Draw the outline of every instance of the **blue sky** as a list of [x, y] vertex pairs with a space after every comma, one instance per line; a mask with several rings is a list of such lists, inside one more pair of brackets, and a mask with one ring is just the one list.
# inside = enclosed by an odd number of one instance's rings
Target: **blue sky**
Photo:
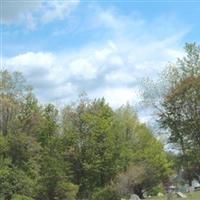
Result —
[[184, 53], [183, 48], [185, 42], [200, 42], [200, 2], [196, 1], [141, 1], [83, 1], [55, 1], [51, 0], [47, 1], [42, 0], [30, 1], [6, 1], [2, 0], [1, 21], [3, 46], [2, 50], [3, 68], [20, 71], [24, 74], [30, 84], [32, 84], [38, 97], [42, 102], [67, 103], [74, 100], [81, 91], [86, 91], [91, 98], [104, 96], [111, 106], [117, 107], [128, 102], [133, 103], [138, 102], [140, 84], [143, 78], [148, 76], [155, 78], [168, 62], [174, 62], [177, 57], [182, 57]]
[[[33, 2], [26, 2], [22, 1], [18, 3], [12, 2], [3, 4], [9, 4], [4, 9], [3, 14], [6, 15], [6, 9], [14, 10], [19, 7], [23, 7], [23, 9], [16, 9], [20, 11], [8, 19], [4, 26], [3, 39], [4, 49], [3, 53], [7, 56], [15, 55], [18, 53], [29, 51], [62, 51], [68, 49], [73, 50], [100, 40], [104, 41], [112, 36], [109, 25], [106, 28], [105, 24], [100, 24], [95, 17], [102, 12], [110, 12], [117, 18], [118, 16], [124, 18], [137, 21], [143, 20], [152, 27], [146, 27], [153, 31], [154, 27], [153, 23], [159, 23], [154, 26], [161, 26], [161, 33], [155, 33], [155, 37], [165, 36], [163, 31], [175, 31], [169, 28], [175, 28], [190, 29], [190, 34], [187, 34], [184, 40], [187, 41], [199, 41], [198, 35], [200, 34], [199, 24], [198, 21], [200, 13], [200, 3], [196, 2], [191, 3], [188, 1], [184, 3], [180, 3], [180, 1], [160, 1], [151, 1], [147, 3], [148, 1], [86, 1], [69, 1], [58, 1], [57, 6], [63, 7], [64, 3], [68, 9], [63, 9], [63, 14], [53, 17], [45, 22], [45, 19], [41, 20], [40, 17], [45, 16], [45, 12], [49, 12], [54, 11], [52, 7], [47, 5], [54, 1], [50, 0], [48, 1], [36, 1], [35, 6]], [[52, 43], [48, 43], [50, 39]]]

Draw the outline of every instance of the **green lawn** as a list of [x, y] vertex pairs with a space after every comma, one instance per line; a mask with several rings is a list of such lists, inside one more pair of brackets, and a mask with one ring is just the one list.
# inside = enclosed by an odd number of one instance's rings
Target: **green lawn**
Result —
[[[179, 198], [175, 196], [177, 195], [174, 195], [173, 200], [182, 200], [180, 199], [187, 200], [200, 200], [200, 191], [196, 191], [191, 194], [187, 193], [186, 192], [187, 198]], [[163, 197], [152, 197], [148, 199], [150, 200], [167, 200], [167, 197], [165, 196]]]

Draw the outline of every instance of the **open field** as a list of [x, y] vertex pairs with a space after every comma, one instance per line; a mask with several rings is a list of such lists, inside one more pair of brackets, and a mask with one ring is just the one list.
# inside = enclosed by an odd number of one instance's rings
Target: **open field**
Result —
[[[185, 200], [183, 199], [188, 200], [200, 200], [200, 191], [196, 191], [191, 194], [187, 193], [186, 196], [187, 194], [187, 198], [183, 198], [185, 199], [182, 198], [179, 198], [174, 195], [173, 200], [181, 200], [181, 199]], [[165, 196], [163, 197], [154, 197], [148, 198], [151, 200], [167, 200], [167, 197]]]

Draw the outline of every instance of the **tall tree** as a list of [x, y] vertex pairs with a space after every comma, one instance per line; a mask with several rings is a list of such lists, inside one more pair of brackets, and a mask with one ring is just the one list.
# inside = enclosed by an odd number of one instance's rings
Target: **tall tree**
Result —
[[[68, 122], [69, 127], [65, 127], [65, 130], [67, 130], [66, 135], [69, 145], [69, 158], [72, 163], [72, 167], [74, 171], [76, 183], [80, 185], [79, 193], [82, 197], [86, 197], [90, 196], [95, 187], [101, 187], [108, 183], [111, 179], [115, 173], [115, 168], [113, 165], [115, 162], [113, 154], [112, 132], [110, 128], [112, 120], [113, 112], [111, 108], [106, 104], [104, 99], [98, 99], [91, 102], [85, 101], [81, 99], [79, 104], [72, 110], [66, 109], [64, 115]], [[64, 123], [68, 123], [65, 120]]]
[[121, 171], [124, 171], [123, 175], [129, 174], [129, 170], [133, 168], [140, 169], [142, 172], [142, 177], [140, 176], [138, 177], [139, 181], [134, 179], [135, 183], [128, 183], [134, 185], [131, 190], [138, 194], [142, 197], [142, 189], [148, 190], [152, 188], [151, 187], [164, 181], [167, 179], [171, 172], [171, 164], [167, 158], [167, 155], [164, 150], [162, 145], [154, 136], [152, 132], [146, 125], [141, 123], [137, 117], [137, 115], [131, 106], [128, 105], [123, 107], [116, 111], [117, 123], [114, 123], [115, 131], [115, 135], [117, 132], [117, 138], [120, 140], [114, 145], [120, 147], [120, 153], [118, 156], [119, 161], [118, 162], [121, 167]]
[[[156, 101], [156, 107], [158, 114], [159, 118], [158, 120], [162, 128], [164, 128], [170, 134], [169, 138], [169, 142], [174, 144], [178, 148], [180, 155], [181, 160], [181, 164], [180, 168], [184, 168], [187, 179], [191, 185], [192, 178], [196, 175], [200, 173], [199, 169], [200, 163], [199, 157], [200, 149], [200, 136], [199, 132], [200, 126], [200, 62], [200, 47], [194, 43], [192, 44], [185, 44], [185, 55], [182, 59], [178, 59], [176, 63], [171, 63], [165, 70], [163, 74], [162, 79], [164, 84], [160, 90], [162, 92], [158, 102], [156, 98], [153, 99], [154, 105]], [[152, 99], [148, 94], [146, 97]]]

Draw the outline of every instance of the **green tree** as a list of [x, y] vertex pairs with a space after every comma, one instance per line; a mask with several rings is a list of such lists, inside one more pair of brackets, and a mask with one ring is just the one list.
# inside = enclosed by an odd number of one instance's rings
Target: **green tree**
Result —
[[199, 173], [200, 160], [198, 155], [200, 154], [200, 137], [199, 133], [200, 123], [200, 76], [198, 77], [190, 77], [181, 82], [175, 89], [171, 90], [166, 97], [162, 105], [165, 111], [160, 115], [160, 122], [163, 128], [167, 128], [171, 132], [170, 138], [170, 142], [177, 144], [182, 154], [181, 158], [182, 162], [182, 166], [184, 166], [187, 179], [191, 182], [196, 173]]
[[110, 127], [112, 122], [113, 116], [113, 112], [111, 108], [106, 104], [104, 99], [99, 99], [89, 102], [83, 99], [82, 98], [77, 106], [71, 108], [67, 107], [64, 111], [63, 117], [65, 117], [63, 121], [66, 133], [65, 133], [68, 144], [68, 158], [72, 165], [72, 169], [74, 173], [74, 180], [76, 184], [80, 185], [79, 191], [79, 195], [82, 197], [88, 198], [96, 187], [102, 187], [111, 180], [111, 179], [116, 173], [115, 161], [113, 150], [114, 152], [113, 137], [113, 133]]
[[176, 162], [180, 164], [179, 168], [184, 170], [185, 178], [189, 181], [190, 185], [193, 177], [200, 173], [200, 162], [199, 158], [200, 148], [200, 137], [199, 133], [200, 125], [200, 61], [200, 47], [194, 43], [192, 44], [185, 44], [185, 55], [182, 59], [178, 59], [176, 63], [172, 63], [167, 66], [164, 72], [162, 77], [163, 83], [160, 89], [160, 98], [157, 99], [147, 95], [147, 99], [153, 99], [154, 105], [156, 104], [156, 107], [159, 118], [158, 120], [162, 129], [163, 127], [169, 134], [169, 143], [173, 143], [179, 151], [179, 157], [181, 162]]
[[48, 145], [48, 143], [54, 136], [58, 135], [59, 131], [59, 118], [58, 114], [59, 114], [57, 109], [56, 108], [53, 104], [47, 104], [43, 109], [41, 113], [40, 123], [38, 128], [39, 128], [38, 132], [37, 137], [39, 141], [43, 146]]
[[20, 112], [20, 104], [31, 90], [31, 88], [26, 82], [24, 78], [21, 73], [17, 72], [11, 73], [6, 70], [1, 70], [0, 73], [0, 106], [0, 114], [1, 112], [0, 119], [0, 132], [1, 132], [5, 135], [6, 135], [10, 132], [15, 132], [16, 130], [17, 120], [17, 116]]
[[150, 129], [144, 124], [140, 123], [138, 118], [132, 107], [128, 105], [120, 108], [116, 113], [117, 120], [114, 124], [115, 129], [114, 129], [118, 139], [115, 145], [120, 149], [118, 159], [119, 166], [122, 167], [120, 171], [122, 171], [125, 175], [131, 169], [135, 167], [140, 169], [142, 165], [142, 176], [139, 177], [139, 181], [135, 183], [129, 183], [135, 186], [131, 188], [133, 191], [142, 197], [142, 190], [144, 189], [148, 190], [152, 187], [166, 180], [171, 173], [171, 164], [168, 159], [166, 153], [163, 148], [163, 146], [155, 137]]
[[23, 171], [15, 167], [6, 166], [2, 166], [0, 170], [0, 194], [4, 199], [5, 200], [11, 200], [13, 195], [16, 194], [25, 195], [30, 197], [34, 195], [34, 183], [31, 178], [26, 175]]
[[[130, 192], [135, 192], [141, 194], [142, 189], [149, 189], [162, 181], [169, 175], [170, 167], [166, 154], [161, 143], [157, 141], [152, 132], [145, 124], [140, 123], [136, 113], [130, 105], [124, 106], [115, 111], [106, 103], [104, 98], [91, 100], [82, 95], [77, 103], [66, 106], [60, 113], [58, 108], [52, 104], [43, 105], [39, 103], [33, 92], [27, 84], [23, 77], [20, 73], [11, 73], [7, 71], [1, 71], [1, 77], [2, 81], [1, 86], [1, 98], [2, 106], [0, 110], [1, 114], [0, 119], [2, 123], [0, 127], [0, 194], [5, 200], [9, 200], [15, 198], [43, 200], [54, 200], [58, 199], [63, 200], [67, 199], [72, 200], [77, 199], [118, 199], [120, 195], [116, 190], [117, 186], [122, 186], [124, 180], [129, 182], [128, 187]], [[113, 180], [118, 180], [115, 186], [112, 183]], [[130, 175], [131, 178], [126, 179]]]
[[69, 167], [67, 161], [65, 161], [65, 156], [64, 152], [65, 148], [63, 144], [62, 137], [56, 136], [51, 136], [51, 138], [48, 138], [49, 140], [46, 146], [44, 146], [41, 154], [40, 163], [41, 170], [40, 171], [40, 176], [38, 180], [38, 185], [39, 185], [36, 199], [41, 200], [45, 199], [50, 200], [61, 199], [59, 200], [71, 199], [71, 200], [75, 199], [76, 194], [78, 190], [78, 186], [72, 183], [71, 184], [70, 176], [70, 172]]
[[[0, 151], [0, 157], [2, 165], [1, 170], [1, 184], [0, 189], [4, 199], [10, 199], [15, 194], [19, 194], [23, 195], [34, 196], [35, 185], [39, 169], [37, 161], [39, 156], [40, 146], [35, 138], [30, 134], [32, 125], [27, 119], [27, 114], [32, 109], [24, 109], [24, 107], [31, 108], [31, 106], [27, 104], [28, 98], [32, 93], [30, 88], [21, 74], [17, 72], [11, 73], [7, 71], [0, 71], [1, 85], [1, 94], [0, 98], [1, 102], [0, 115], [1, 122], [0, 129], [1, 146]], [[23, 112], [26, 110], [28, 112]]]

